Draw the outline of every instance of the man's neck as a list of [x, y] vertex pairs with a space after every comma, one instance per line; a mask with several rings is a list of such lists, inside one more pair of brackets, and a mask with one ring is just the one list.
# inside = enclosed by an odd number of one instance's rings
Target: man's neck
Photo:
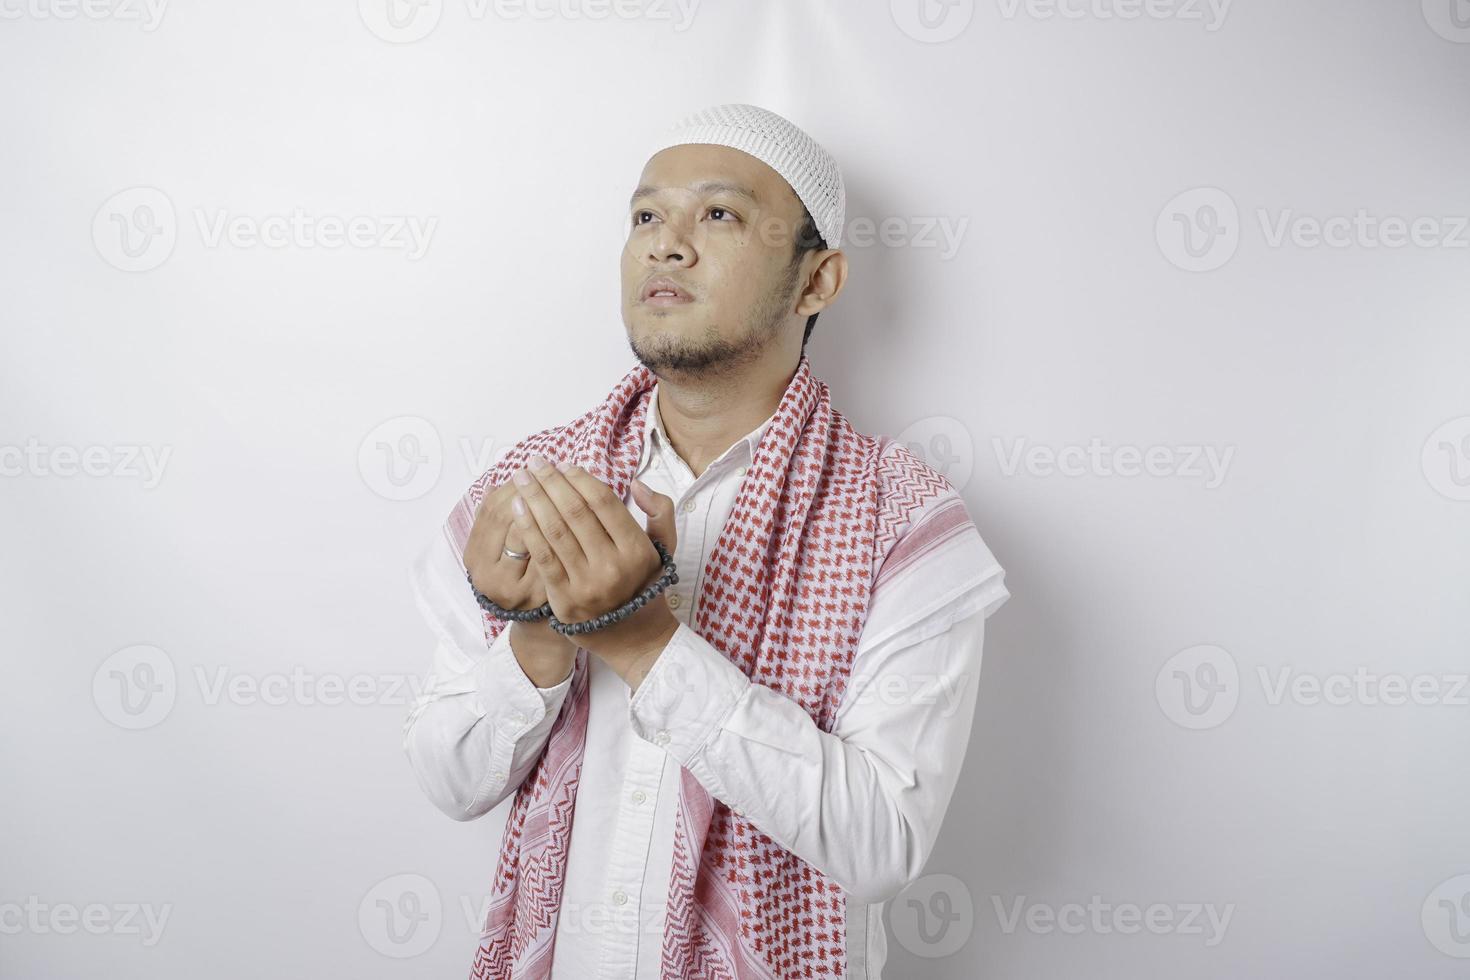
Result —
[[774, 413], [795, 372], [794, 366], [782, 372], [750, 373], [723, 376], [713, 383], [702, 381], [693, 384], [665, 378], [659, 379], [658, 411], [662, 425], [675, 450], [697, 477], [738, 440], [744, 437]]

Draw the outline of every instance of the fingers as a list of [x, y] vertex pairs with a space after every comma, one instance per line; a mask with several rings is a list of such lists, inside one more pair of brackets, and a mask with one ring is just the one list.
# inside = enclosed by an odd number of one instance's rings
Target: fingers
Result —
[[531, 556], [529, 564], [534, 564], [540, 573], [549, 593], [563, 587], [567, 581], [566, 569], [542, 532], [526, 503], [518, 497], [512, 503], [512, 521], [524, 536], [527, 546], [522, 550], [530, 550]]
[[[555, 468], [548, 465], [539, 469], [534, 465], [518, 474], [517, 490], [530, 509], [541, 532], [566, 567], [579, 567], [607, 555], [615, 546], [602, 521], [577, 489]], [[543, 458], [533, 455], [532, 464]]]
[[529, 572], [529, 562], [511, 559], [504, 555], [504, 549], [508, 548], [515, 551], [526, 551], [520, 531], [513, 524], [510, 511], [510, 501], [515, 498], [514, 487], [506, 481], [482, 498], [475, 519], [475, 535], [483, 549], [480, 553], [489, 562], [498, 564], [500, 568], [497, 574], [509, 574], [513, 581], [519, 582]]
[[645, 532], [648, 538], [659, 541], [672, 553], [676, 550], [677, 540], [677, 525], [672, 498], [667, 495], [656, 493], [639, 479], [633, 481], [634, 493], [634, 500], [647, 516]]
[[620, 550], [625, 550], [645, 546], [647, 536], [625, 504], [607, 484], [575, 464], [565, 464], [565, 468], [560, 470], [563, 477], [578, 492], [602, 525], [605, 532]]

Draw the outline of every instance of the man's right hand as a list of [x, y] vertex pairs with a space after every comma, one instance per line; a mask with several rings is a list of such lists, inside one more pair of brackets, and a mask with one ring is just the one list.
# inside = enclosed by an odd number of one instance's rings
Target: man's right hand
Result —
[[[507, 480], [482, 498], [464, 553], [464, 562], [476, 590], [506, 609], [532, 609], [547, 601], [547, 593], [540, 574], [531, 561], [511, 559], [503, 554], [504, 548], [522, 552], [527, 550], [512, 519], [510, 505], [517, 495], [511, 482]], [[546, 620], [510, 623], [510, 645], [527, 677], [538, 687], [552, 687], [566, 678], [575, 660], [576, 644], [550, 628]]]

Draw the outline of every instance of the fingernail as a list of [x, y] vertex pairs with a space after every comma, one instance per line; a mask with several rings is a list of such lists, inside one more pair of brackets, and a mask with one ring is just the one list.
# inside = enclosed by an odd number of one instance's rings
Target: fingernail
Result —
[[530, 457], [529, 462], [531, 467], [537, 471], [541, 471], [549, 468], [549, 463], [545, 457], [539, 454], [535, 454]]
[[513, 475], [513, 480], [518, 484], [523, 486], [532, 483], [532, 476], [523, 469], [517, 469]]
[[525, 504], [520, 497], [515, 497], [512, 501], [512, 509], [516, 516], [524, 516], [526, 512]]
[[568, 460], [564, 460], [557, 464], [557, 469], [563, 473], [568, 473], [573, 468], [573, 464]]

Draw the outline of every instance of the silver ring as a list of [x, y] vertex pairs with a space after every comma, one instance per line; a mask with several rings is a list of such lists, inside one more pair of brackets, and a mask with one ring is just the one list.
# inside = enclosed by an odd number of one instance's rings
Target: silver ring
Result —
[[530, 558], [530, 552], [517, 552], [507, 547], [503, 547], [503, 555], [511, 559], [523, 561]]

